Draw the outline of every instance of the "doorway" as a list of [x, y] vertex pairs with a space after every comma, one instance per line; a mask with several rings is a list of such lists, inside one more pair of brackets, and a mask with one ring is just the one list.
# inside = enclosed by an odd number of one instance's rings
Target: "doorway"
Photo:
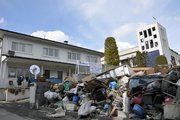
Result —
[[50, 77], [50, 70], [45, 70], [44, 74], [46, 79], [49, 79]]
[[63, 80], [63, 71], [57, 71], [58, 77], [58, 79]]

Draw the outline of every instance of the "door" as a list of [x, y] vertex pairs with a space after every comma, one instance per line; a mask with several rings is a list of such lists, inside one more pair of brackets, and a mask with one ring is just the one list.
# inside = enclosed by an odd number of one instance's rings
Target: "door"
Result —
[[50, 70], [45, 70], [44, 74], [46, 79], [50, 78]]
[[58, 79], [63, 80], [63, 72], [61, 71], [57, 71], [58, 77]]

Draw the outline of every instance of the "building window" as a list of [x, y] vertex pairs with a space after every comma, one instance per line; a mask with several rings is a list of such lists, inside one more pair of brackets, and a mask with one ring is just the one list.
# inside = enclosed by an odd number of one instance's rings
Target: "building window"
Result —
[[68, 52], [68, 59], [73, 60], [80, 60], [80, 53], [70, 52]]
[[151, 29], [148, 29], [148, 32], [149, 36], [153, 36], [152, 35]]
[[144, 42], [144, 40], [142, 39], [139, 40], [142, 42]]
[[152, 30], [155, 31], [156, 30], [155, 27], [152, 27]]
[[14, 51], [16, 51], [28, 53], [32, 53], [32, 45], [31, 44], [21, 43], [16, 42], [12, 42], [12, 47], [10, 48]]
[[97, 57], [91, 57], [91, 62], [97, 63]]
[[156, 33], [155, 35], [153, 35], [154, 38], [158, 38], [157, 37]]
[[51, 48], [43, 47], [43, 55], [45, 56], [58, 57], [59, 56], [59, 52], [58, 49]]
[[26, 78], [30, 78], [31, 76], [30, 71], [29, 73], [29, 69], [22, 68], [8, 67], [8, 77], [11, 78], [17, 78], [21, 76], [24, 76]]
[[141, 35], [142, 35], [142, 31], [138, 33], [140, 34]]
[[147, 33], [145, 29], [143, 32], [144, 34], [145, 39], [147, 37]]
[[150, 40], [150, 47], [153, 48], [154, 47], [153, 40]]
[[60, 56], [57, 54], [59, 54], [58, 49], [55, 49], [54, 53], [55, 51], [55, 57], [56, 57]]
[[16, 68], [8, 68], [8, 77], [11, 78], [16, 78]]
[[145, 49], [143, 45], [142, 48], [143, 51]]
[[87, 56], [87, 62], [97, 63], [97, 57], [93, 56]]
[[90, 67], [88, 66], [84, 66], [80, 65], [79, 68], [79, 73], [84, 74], [90, 74]]
[[146, 44], [146, 49], [149, 49], [149, 45], [147, 40], [146, 42], [145, 46]]
[[174, 56], [171, 56], [171, 62], [174, 66], [176, 63], [176, 61]]
[[158, 42], [155, 42], [155, 47], [158, 47]]

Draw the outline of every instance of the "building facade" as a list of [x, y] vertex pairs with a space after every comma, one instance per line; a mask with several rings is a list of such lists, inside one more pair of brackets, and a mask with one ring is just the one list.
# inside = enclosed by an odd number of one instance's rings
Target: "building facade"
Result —
[[[134, 58], [135, 60], [136, 52], [138, 51], [143, 52], [147, 52], [147, 65], [148, 67], [152, 67], [155, 65], [155, 61], [156, 57], [160, 55], [164, 55], [167, 59], [169, 65], [176, 64], [176, 65], [180, 65], [180, 55], [176, 52], [171, 49], [170, 49], [167, 36], [166, 30], [163, 26], [158, 23], [153, 23], [155, 24], [151, 24], [137, 30], [137, 34], [138, 46], [134, 48], [122, 51], [120, 51], [120, 59], [122, 64], [125, 61], [133, 61]], [[132, 68], [136, 64], [131, 63]], [[131, 56], [133, 57], [130, 57]]]
[[87, 74], [94, 71], [90, 71], [95, 69], [91, 68], [91, 66], [101, 66], [100, 58], [103, 57], [103, 53], [88, 49], [68, 44], [69, 43], [63, 43], [35, 37], [28, 35], [0, 29], [0, 88], [8, 88], [10, 85], [10, 81], [13, 86], [17, 86], [17, 80], [19, 76], [24, 76], [25, 80], [30, 79], [34, 76], [29, 72], [29, 67], [34, 64], [39, 66], [40, 68], [40, 75], [44, 75], [47, 79], [53, 78], [57, 79], [62, 80], [68, 75], [73, 75], [76, 71], [77, 64], [81, 63], [85, 63], [87, 64], [82, 67], [78, 67], [79, 69], [78, 73], [82, 73]]
[[139, 51], [139, 47], [137, 46], [126, 50], [124, 50], [119, 52], [120, 58], [120, 64], [122, 65], [127, 64], [132, 67], [136, 66], [136, 61], [135, 63], [136, 56], [136, 52]]

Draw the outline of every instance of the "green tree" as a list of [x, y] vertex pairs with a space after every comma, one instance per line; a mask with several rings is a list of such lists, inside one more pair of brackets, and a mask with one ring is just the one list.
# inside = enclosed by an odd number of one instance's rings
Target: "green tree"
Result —
[[167, 65], [168, 63], [166, 57], [163, 55], [159, 55], [161, 56], [156, 57], [155, 62], [156, 65]]
[[146, 67], [147, 61], [147, 53], [146, 52], [142, 52], [142, 53], [139, 51], [137, 51], [136, 54], [136, 63], [138, 67]]
[[113, 37], [107, 37], [105, 41], [105, 53], [104, 51], [105, 59], [105, 63], [108, 65], [118, 66], [120, 61], [118, 52], [118, 48], [115, 40]]

